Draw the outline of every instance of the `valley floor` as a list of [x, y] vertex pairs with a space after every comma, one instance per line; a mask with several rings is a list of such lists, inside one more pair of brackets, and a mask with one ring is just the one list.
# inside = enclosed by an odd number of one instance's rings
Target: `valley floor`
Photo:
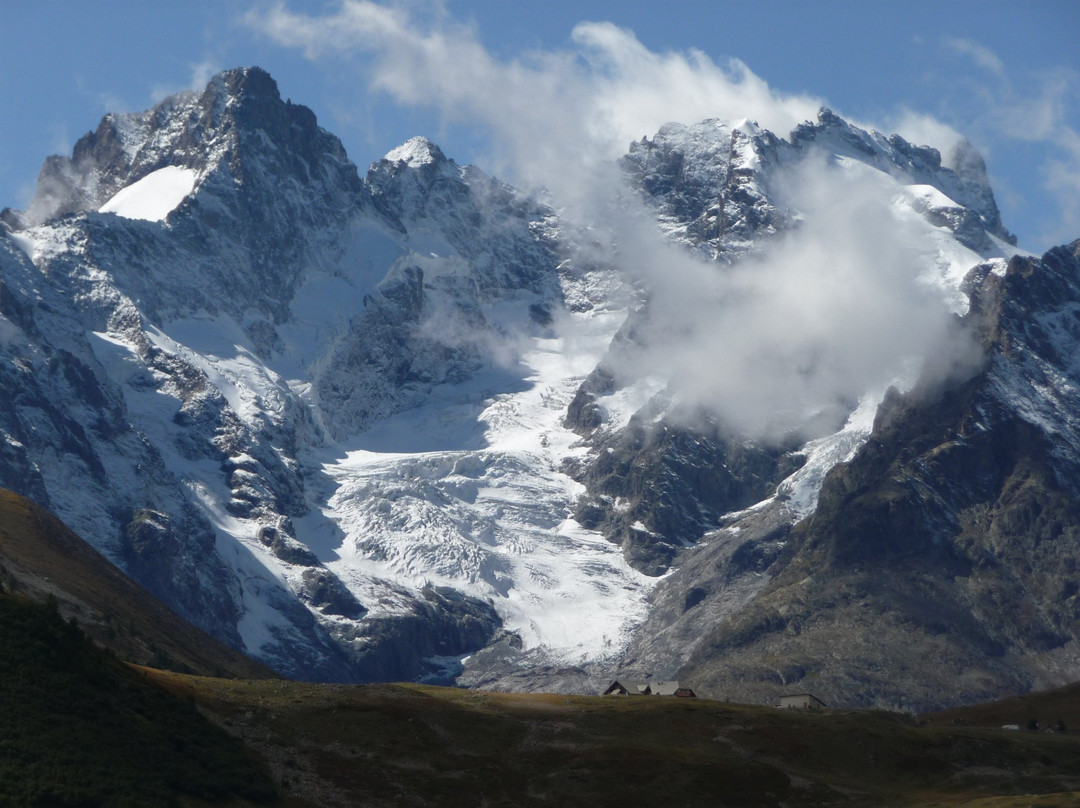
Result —
[[801, 712], [696, 699], [627, 698], [495, 693], [414, 685], [319, 685], [278, 681], [229, 681], [141, 669], [147, 677], [198, 708], [269, 763], [284, 806], [533, 805], [840, 806], [1060, 806], [1080, 804], [1080, 733], [1015, 731], [972, 725], [981, 714], [922, 717], [867, 711]]

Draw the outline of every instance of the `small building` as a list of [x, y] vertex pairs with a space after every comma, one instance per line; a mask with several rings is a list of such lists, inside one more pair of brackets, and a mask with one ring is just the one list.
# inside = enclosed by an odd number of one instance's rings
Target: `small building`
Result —
[[696, 697], [696, 694], [690, 687], [680, 686], [679, 681], [662, 681], [651, 684], [652, 694], [657, 696], [692, 697]]
[[652, 691], [649, 683], [626, 680], [614, 680], [603, 693], [604, 696], [613, 695], [629, 696], [646, 695], [651, 695]]
[[821, 700], [812, 694], [806, 693], [781, 696], [779, 702], [776, 706], [782, 709], [799, 709], [814, 710], [827, 709], [827, 705]]

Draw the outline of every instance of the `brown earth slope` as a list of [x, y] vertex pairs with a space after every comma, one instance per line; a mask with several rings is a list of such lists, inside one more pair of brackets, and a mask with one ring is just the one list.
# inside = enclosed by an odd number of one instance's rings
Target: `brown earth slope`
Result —
[[192, 626], [139, 586], [49, 512], [13, 492], [0, 490], [0, 589], [21, 594], [40, 601], [55, 598], [62, 616], [75, 619], [87, 634], [125, 660], [204, 675], [251, 679], [277, 677], [276, 673]]

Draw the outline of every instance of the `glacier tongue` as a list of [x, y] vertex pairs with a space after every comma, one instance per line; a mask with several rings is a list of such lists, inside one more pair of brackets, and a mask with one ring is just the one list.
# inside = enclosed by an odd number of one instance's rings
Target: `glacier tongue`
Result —
[[585, 374], [596, 364], [622, 317], [618, 312], [577, 316], [563, 325], [560, 338], [536, 338], [521, 358], [520, 379], [508, 387], [506, 371], [492, 370], [463, 384], [438, 388], [426, 404], [384, 420], [349, 445], [345, 455], [324, 465], [338, 486], [322, 513], [337, 522], [346, 537], [335, 559], [322, 558], [345, 582], [360, 575], [395, 580], [416, 588], [431, 584], [451, 587], [494, 603], [506, 630], [518, 635], [525, 651], [539, 647], [554, 661], [569, 664], [600, 661], [621, 652], [631, 627], [644, 617], [645, 599], [655, 581], [629, 567], [620, 550], [596, 531], [586, 530], [569, 517], [574, 501], [584, 488], [561, 471], [562, 460], [584, 450], [574, 447], [579, 437], [562, 425], [565, 409]]

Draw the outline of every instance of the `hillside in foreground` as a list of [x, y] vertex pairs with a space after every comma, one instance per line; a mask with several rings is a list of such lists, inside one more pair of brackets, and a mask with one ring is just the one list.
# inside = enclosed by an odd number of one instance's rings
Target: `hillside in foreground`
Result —
[[1080, 800], [1080, 732], [1005, 731], [1002, 723], [1026, 724], [1033, 709], [1049, 723], [1074, 721], [1075, 688], [921, 717], [876, 711], [792, 711], [699, 699], [491, 693], [411, 684], [352, 685], [210, 678], [121, 664], [112, 654], [95, 647], [76, 622], [62, 618], [54, 601], [43, 605], [17, 595], [0, 593], [0, 806], [246, 806], [261, 804], [297, 808], [345, 806], [618, 806], [630, 804], [757, 806], [1068, 806]]
[[36, 601], [55, 600], [58, 612], [66, 619], [72, 619], [100, 645], [109, 648], [123, 660], [199, 674], [239, 678], [277, 677], [270, 669], [192, 626], [131, 579], [52, 514], [25, 498], [0, 488], [0, 591], [13, 592]]
[[619, 806], [631, 804], [757, 806], [846, 806], [1075, 805], [1080, 798], [1080, 734], [1031, 732], [919, 723], [910, 716], [874, 711], [789, 711], [706, 700], [490, 693], [417, 685], [315, 685], [307, 683], [225, 681], [147, 670], [148, 679], [191, 701], [266, 760], [287, 806], [509, 805], [522, 806], [560, 805]]
[[74, 621], [64, 621], [53, 600], [46, 606], [23, 597], [0, 592], [0, 806], [47, 806], [79, 808], [144, 808], [148, 806], [248, 804], [274, 799], [275, 789], [262, 762], [240, 742], [212, 724], [192, 704], [167, 694], [107, 652], [96, 647]]

